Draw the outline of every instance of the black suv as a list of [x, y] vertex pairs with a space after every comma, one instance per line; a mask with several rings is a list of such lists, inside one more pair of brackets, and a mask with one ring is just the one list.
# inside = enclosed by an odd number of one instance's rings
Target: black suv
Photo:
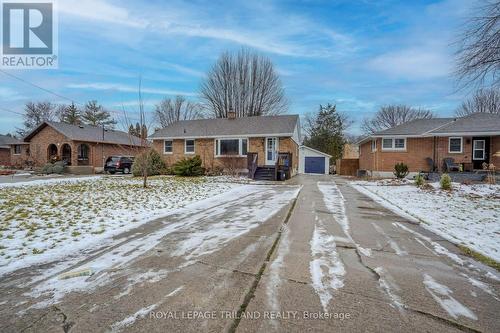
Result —
[[113, 174], [117, 172], [122, 172], [125, 174], [131, 173], [134, 157], [128, 156], [109, 156], [105, 162], [104, 171], [108, 173]]

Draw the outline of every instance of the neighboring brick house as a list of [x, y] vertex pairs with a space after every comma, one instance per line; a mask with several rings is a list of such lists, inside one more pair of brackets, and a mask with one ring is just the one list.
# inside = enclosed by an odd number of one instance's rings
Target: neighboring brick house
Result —
[[414, 120], [374, 134], [365, 138], [359, 143], [360, 151], [359, 169], [368, 171], [372, 176], [391, 176], [396, 163], [402, 162], [408, 165], [410, 172], [431, 171], [432, 165], [439, 171], [444, 171], [443, 160], [447, 158], [453, 158], [454, 162], [461, 164], [464, 171], [482, 169], [483, 163], [491, 163], [495, 165], [496, 169], [500, 170], [500, 114], [475, 113], [461, 118], [445, 118], [423, 119]]
[[21, 141], [13, 137], [5, 135], [0, 135], [0, 166], [10, 166], [15, 165], [16, 160], [26, 155], [28, 145]]
[[102, 170], [104, 162], [107, 157], [112, 155], [133, 156], [137, 155], [143, 148], [140, 138], [131, 135], [125, 132], [113, 130], [105, 130], [101, 127], [97, 127], [88, 125], [73, 125], [65, 123], [53, 122], [47, 121], [41, 124], [22, 140], [30, 145], [26, 156], [22, 156], [12, 164], [22, 166], [27, 163], [40, 167], [51, 161], [58, 160], [65, 161], [68, 166], [69, 172], [80, 173], [91, 173]]
[[[298, 170], [300, 127], [298, 115], [281, 115], [279, 116], [263, 116], [236, 118], [234, 116], [229, 118], [190, 120], [176, 122], [165, 128], [157, 130], [151, 137], [154, 149], [161, 153], [167, 166], [171, 166], [176, 162], [184, 158], [198, 155], [202, 158], [203, 166], [206, 170], [225, 169], [237, 169], [242, 172], [255, 172], [256, 175], [272, 173], [280, 163], [288, 164], [289, 176], [295, 175]], [[248, 170], [255, 167], [255, 170]]]

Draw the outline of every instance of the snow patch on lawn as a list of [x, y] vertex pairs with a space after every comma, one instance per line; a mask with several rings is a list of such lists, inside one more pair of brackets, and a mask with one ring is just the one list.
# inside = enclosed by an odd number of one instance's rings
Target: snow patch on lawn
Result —
[[424, 278], [423, 282], [425, 286], [425, 288], [431, 295], [434, 299], [452, 318], [456, 319], [460, 316], [463, 316], [473, 320], [478, 320], [477, 316], [469, 309], [464, 305], [459, 302], [454, 298], [450, 295], [453, 293], [448, 287], [437, 282], [428, 274], [424, 274]]
[[37, 264], [59, 260], [69, 255], [74, 255], [106, 245], [112, 237], [156, 218], [164, 216], [188, 204], [211, 197], [242, 185], [224, 183], [207, 178], [186, 179], [171, 177], [151, 177], [148, 182], [148, 188], [143, 189], [141, 185], [142, 180], [129, 177], [98, 177], [89, 177], [52, 179], [12, 184], [3, 184], [3, 188], [0, 192], [0, 270], [0, 276], [17, 269]]
[[422, 226], [452, 242], [464, 245], [500, 263], [500, 243], [497, 238], [500, 233], [500, 185], [490, 185], [486, 184], [468, 185], [453, 184], [452, 192], [437, 189], [434, 183], [434, 190], [425, 190], [412, 185], [392, 186], [384, 186], [374, 182], [354, 182], [350, 185], [398, 214], [415, 221], [423, 221]]

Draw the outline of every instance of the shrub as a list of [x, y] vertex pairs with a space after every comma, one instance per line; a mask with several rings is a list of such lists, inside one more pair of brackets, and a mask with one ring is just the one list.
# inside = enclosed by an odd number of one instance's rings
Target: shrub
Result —
[[53, 165], [52, 163], [48, 163], [44, 165], [42, 169], [42, 173], [47, 174], [52, 174], [53, 172]]
[[148, 176], [160, 175], [165, 168], [166, 170], [166, 166], [159, 153], [155, 150], [151, 149], [142, 153], [135, 157], [134, 162], [132, 166], [132, 172], [134, 176], [143, 176], [143, 169], [146, 168]]
[[202, 163], [200, 156], [196, 155], [195, 157], [191, 158], [185, 158], [175, 163], [173, 167], [173, 171], [175, 175], [182, 176], [202, 176], [205, 170], [201, 167]]
[[394, 167], [394, 174], [398, 179], [402, 179], [406, 177], [409, 173], [408, 166], [405, 164], [401, 162], [402, 163], [397, 163]]
[[440, 183], [441, 189], [446, 190], [450, 190], [452, 189], [451, 184], [451, 177], [447, 174], [446, 173], [441, 176]]
[[52, 173], [58, 174], [62, 174], [64, 170], [64, 166], [58, 164], [54, 164], [54, 166], [52, 168]]
[[416, 174], [415, 181], [415, 185], [418, 187], [422, 187], [425, 183], [424, 175], [420, 173], [417, 176]]

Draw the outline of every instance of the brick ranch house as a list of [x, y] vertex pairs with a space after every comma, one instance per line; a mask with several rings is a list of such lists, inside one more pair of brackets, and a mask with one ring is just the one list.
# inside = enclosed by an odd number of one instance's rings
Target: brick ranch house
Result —
[[21, 154], [12, 157], [11, 163], [20, 167], [30, 164], [40, 167], [53, 160], [61, 160], [67, 163], [68, 171], [72, 173], [92, 173], [103, 170], [104, 162], [109, 155], [135, 156], [142, 150], [141, 139], [125, 132], [113, 130], [105, 130], [101, 127], [86, 125], [74, 125], [63, 123], [47, 121], [41, 124], [23, 139], [26, 144]]
[[410, 172], [415, 173], [422, 171], [426, 172], [431, 171], [432, 165], [439, 171], [444, 171], [444, 158], [452, 158], [455, 163], [461, 164], [464, 171], [470, 171], [482, 169], [482, 163], [493, 163], [498, 171], [500, 167], [500, 114], [475, 113], [461, 118], [445, 118], [423, 119], [414, 120], [386, 130], [378, 132], [363, 139], [360, 143], [359, 169], [368, 171], [370, 175], [383, 177], [392, 175], [396, 163], [402, 162], [408, 165]]
[[298, 166], [300, 127], [298, 115], [282, 115], [278, 116], [262, 116], [235, 118], [234, 116], [227, 118], [180, 121], [172, 124], [165, 128], [158, 130], [149, 137], [153, 142], [153, 148], [161, 153], [168, 167], [181, 159], [198, 155], [202, 159], [203, 167], [209, 170], [237, 170], [241, 172], [249, 172], [252, 178], [261, 179], [276, 179], [276, 170], [282, 167], [286, 169], [288, 178], [294, 176], [298, 171]]
[[12, 159], [17, 157], [17, 156], [22, 154], [24, 146], [28, 145], [27, 144], [13, 137], [4, 135], [0, 135], [0, 166], [12, 166]]

